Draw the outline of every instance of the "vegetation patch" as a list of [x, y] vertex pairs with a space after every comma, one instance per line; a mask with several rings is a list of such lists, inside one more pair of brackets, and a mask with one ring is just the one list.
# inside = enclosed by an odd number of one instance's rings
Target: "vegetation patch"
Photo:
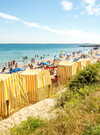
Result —
[[94, 84], [98, 82], [99, 80], [100, 82], [99, 78], [100, 80], [99, 69], [100, 63], [97, 63], [93, 65], [88, 65], [86, 68], [81, 71], [73, 78], [69, 84], [69, 89], [73, 91], [74, 92], [76, 92], [80, 94], [80, 95], [84, 95], [80, 92], [80, 89], [85, 87], [85, 86]]
[[41, 127], [45, 125], [45, 124], [42, 120], [35, 118], [30, 117], [25, 121], [21, 122], [21, 124], [18, 124], [20, 125], [14, 127], [10, 130], [11, 134], [12, 135], [31, 135], [36, 129]]
[[99, 125], [93, 126], [89, 125], [91, 126], [88, 126], [82, 135], [100, 135], [100, 123]]

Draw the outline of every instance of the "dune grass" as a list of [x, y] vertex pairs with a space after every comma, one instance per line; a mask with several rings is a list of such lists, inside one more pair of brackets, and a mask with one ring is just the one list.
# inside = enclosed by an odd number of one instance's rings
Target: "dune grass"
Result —
[[12, 128], [10, 130], [11, 135], [29, 135], [33, 133], [36, 129], [41, 127], [45, 125], [45, 123], [41, 120], [37, 118], [34, 118], [30, 117], [25, 121], [21, 122], [21, 124], [19, 124], [19, 125]]

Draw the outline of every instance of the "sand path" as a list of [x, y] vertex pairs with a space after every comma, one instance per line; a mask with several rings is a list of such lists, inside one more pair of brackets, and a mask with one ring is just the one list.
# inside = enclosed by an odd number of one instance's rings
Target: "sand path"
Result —
[[13, 115], [8, 118], [4, 120], [0, 121], [0, 135], [9, 135], [9, 128], [11, 128], [16, 125], [18, 125], [21, 121], [25, 120], [30, 116], [35, 117], [39, 117], [43, 119], [47, 118], [45, 119], [47, 119], [51, 117], [52, 117], [52, 113], [50, 113], [51, 109], [53, 108], [55, 104], [55, 100], [51, 98], [47, 99], [46, 99], [35, 104], [31, 105], [27, 107], [25, 107], [17, 112], [13, 114]]

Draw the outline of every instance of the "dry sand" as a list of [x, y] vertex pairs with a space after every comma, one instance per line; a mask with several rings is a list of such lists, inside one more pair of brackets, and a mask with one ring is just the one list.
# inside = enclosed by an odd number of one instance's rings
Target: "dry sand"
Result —
[[42, 119], [50, 119], [53, 115], [51, 112], [51, 111], [53, 108], [55, 104], [55, 99], [49, 98], [50, 99], [46, 99], [37, 103], [24, 108], [19, 111], [15, 113], [11, 116], [8, 118], [4, 120], [0, 121], [0, 135], [9, 135], [9, 128], [11, 128], [16, 125], [20, 124], [23, 120], [25, 120], [30, 116], [34, 117], [38, 117]]

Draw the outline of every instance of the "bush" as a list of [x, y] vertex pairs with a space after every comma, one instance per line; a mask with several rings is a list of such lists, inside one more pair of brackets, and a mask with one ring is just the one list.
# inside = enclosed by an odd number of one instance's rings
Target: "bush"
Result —
[[21, 122], [21, 124], [20, 124], [17, 126], [16, 126], [10, 130], [11, 135], [30, 135], [32, 133], [38, 128], [42, 127], [44, 124], [44, 122], [43, 121], [36, 118], [29, 117], [26, 121]]
[[82, 135], [100, 135], [100, 125], [92, 126], [91, 125], [88, 127], [87, 128]]
[[73, 92], [77, 92], [81, 94], [79, 90], [79, 89], [84, 87], [84, 86], [93, 84], [93, 83], [97, 82], [98, 78], [98, 71], [96, 65], [90, 65], [88, 66], [83, 70], [78, 73], [80, 74], [77, 74], [74, 78], [69, 84], [69, 89], [73, 91]]

